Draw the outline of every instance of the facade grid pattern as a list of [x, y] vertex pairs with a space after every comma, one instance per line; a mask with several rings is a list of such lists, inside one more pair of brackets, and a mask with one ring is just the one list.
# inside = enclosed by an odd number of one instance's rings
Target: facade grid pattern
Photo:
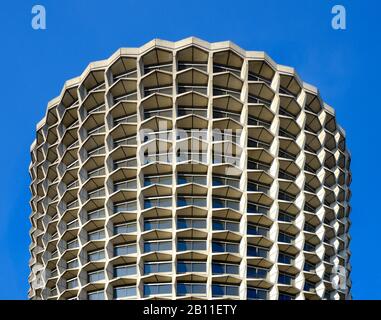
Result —
[[45, 118], [37, 125], [36, 138], [31, 147], [31, 227], [29, 299], [280, 299], [351, 299], [349, 234], [350, 220], [350, 155], [346, 148], [345, 133], [336, 123], [334, 110], [323, 102], [316, 88], [301, 81], [294, 69], [277, 64], [263, 52], [246, 51], [230, 42], [209, 43], [196, 38], [190, 38], [175, 42], [154, 40], [139, 48], [120, 49], [107, 60], [91, 63], [82, 75], [66, 82], [60, 96], [49, 102]]

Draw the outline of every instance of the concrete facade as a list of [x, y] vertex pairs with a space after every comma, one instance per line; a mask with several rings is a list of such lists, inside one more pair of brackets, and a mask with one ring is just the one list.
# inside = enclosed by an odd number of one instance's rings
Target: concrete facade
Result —
[[346, 148], [344, 131], [336, 123], [334, 110], [323, 102], [316, 88], [303, 82], [292, 68], [276, 64], [263, 52], [246, 51], [230, 42], [208, 43], [194, 37], [175, 42], [154, 40], [139, 48], [120, 49], [107, 60], [91, 63], [80, 77], [67, 81], [60, 95], [49, 103], [45, 118], [38, 124], [36, 139], [31, 147], [31, 246], [29, 299], [351, 299], [349, 241], [350, 155]]

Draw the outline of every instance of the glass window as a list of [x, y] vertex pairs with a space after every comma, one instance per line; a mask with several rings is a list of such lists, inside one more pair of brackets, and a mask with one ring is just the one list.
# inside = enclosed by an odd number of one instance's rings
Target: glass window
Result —
[[88, 239], [89, 241], [93, 241], [97, 240], [104, 239], [105, 236], [105, 232], [103, 228], [88, 233]]
[[284, 233], [280, 232], [278, 236], [278, 241], [281, 242], [288, 243], [292, 243], [292, 242], [294, 239], [294, 237], [290, 235], [288, 235]]
[[259, 247], [249, 246], [247, 248], [247, 255], [251, 257], [260, 257], [267, 258], [268, 254], [268, 249], [263, 248]]
[[160, 262], [162, 263], [145, 263], [144, 266], [144, 274], [157, 273], [167, 272], [171, 272], [172, 270], [172, 266], [171, 262], [164, 262], [166, 263]]
[[279, 300], [283, 301], [294, 300], [295, 298], [294, 296], [282, 293], [279, 293], [278, 301]]
[[206, 227], [206, 220], [204, 219], [200, 219], [182, 218], [178, 218], [177, 221], [177, 228], [180, 229], [192, 228], [199, 229], [205, 229]]
[[88, 212], [88, 218], [89, 220], [103, 218], [105, 217], [105, 210], [103, 209], [96, 209], [96, 210]]
[[215, 274], [239, 274], [239, 265], [229, 264], [217, 263], [213, 263], [212, 266], [212, 273]]
[[137, 230], [137, 226], [135, 222], [131, 222], [133, 223], [128, 223], [118, 224], [114, 226], [114, 235], [118, 234], [131, 233], [136, 232]]
[[135, 275], [137, 271], [136, 266], [137, 265], [124, 265], [120, 266], [115, 266], [114, 269], [114, 277], [122, 277], [126, 276]]
[[69, 269], [78, 267], [79, 263], [78, 264], [78, 259], [74, 259], [67, 262], [67, 268]]
[[259, 279], [259, 278], [263, 279], [267, 277], [268, 270], [266, 269], [259, 268], [253, 267], [248, 266], [247, 269], [247, 277], [250, 278]]
[[268, 229], [260, 226], [249, 224], [248, 223], [247, 234], [250, 235], [258, 235], [267, 236], [268, 234]]
[[281, 273], [279, 273], [278, 279], [278, 283], [287, 285], [291, 285], [292, 283], [293, 277], [287, 274]]
[[114, 249], [114, 256], [118, 256], [123, 255], [133, 254], [137, 252], [136, 245], [137, 244], [124, 244], [126, 245], [115, 246]]
[[267, 298], [267, 291], [262, 289], [254, 288], [248, 288], [247, 291], [247, 299], [250, 300], [266, 300]]
[[93, 272], [89, 272], [88, 275], [88, 281], [89, 283], [94, 282], [100, 281], [105, 279], [105, 276], [103, 268], [102, 270], [98, 270]]
[[206, 272], [206, 263], [204, 262], [194, 262], [178, 261], [177, 266], [177, 273], [197, 272]]
[[206, 241], [200, 240], [178, 240], [177, 246], [177, 250], [179, 251], [196, 250], [206, 250]]
[[105, 299], [103, 290], [99, 291], [97, 291], [89, 292], [88, 295], [88, 300], [103, 300]]
[[153, 242], [145, 242], [144, 245], [144, 252], [159, 251], [171, 250], [172, 249], [172, 245], [171, 241], [165, 241], [159, 242], [155, 241]]
[[172, 227], [172, 223], [171, 219], [156, 219], [154, 220], [145, 220], [144, 223], [144, 229], [145, 231], [149, 230], [160, 229], [169, 229]]
[[223, 252], [238, 253], [239, 251], [239, 246], [237, 243], [233, 243], [217, 242], [213, 241], [212, 244], [212, 251], [215, 252]]
[[286, 254], [280, 252], [278, 256], [278, 262], [281, 263], [288, 264], [292, 264], [294, 257], [290, 255]]
[[230, 286], [214, 284], [212, 286], [212, 295], [213, 297], [232, 296], [238, 296], [239, 294], [239, 287], [237, 286]]
[[197, 294], [206, 294], [206, 285], [202, 283], [178, 283], [177, 286], [177, 295], [182, 296], [180, 295]]
[[88, 260], [91, 261], [96, 261], [101, 260], [105, 258], [105, 254], [104, 250], [96, 250], [98, 251], [93, 251], [88, 253]]
[[114, 299], [118, 299], [126, 297], [131, 297], [136, 296], [136, 287], [134, 286], [129, 286], [125, 287], [118, 287], [114, 288]]
[[172, 285], [170, 284], [144, 284], [144, 289], [143, 287], [144, 295], [145, 296], [155, 295], [164, 294], [171, 294], [172, 290]]
[[213, 226], [213, 230], [227, 230], [237, 232], [239, 231], [239, 224], [240, 223], [236, 222], [221, 220], [213, 219], [212, 226]]

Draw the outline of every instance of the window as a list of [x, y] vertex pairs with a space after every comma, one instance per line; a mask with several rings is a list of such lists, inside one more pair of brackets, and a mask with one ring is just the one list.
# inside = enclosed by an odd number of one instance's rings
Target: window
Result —
[[268, 271], [267, 269], [260, 268], [248, 266], [247, 269], [247, 276], [248, 278], [259, 279], [264, 279], [267, 277]]
[[105, 210], [103, 209], [98, 209], [88, 212], [88, 220], [98, 219], [106, 217], [105, 216]]
[[114, 277], [123, 277], [132, 275], [136, 275], [137, 269], [136, 270], [136, 265], [122, 265], [118, 266], [115, 266], [114, 269]]
[[293, 285], [293, 283], [294, 277], [288, 274], [283, 273], [279, 273], [278, 278], [278, 283], [280, 284], [289, 285]]
[[239, 201], [235, 200], [223, 199], [217, 198], [213, 198], [213, 209], [228, 208], [235, 210], [239, 210]]
[[152, 198], [144, 199], [144, 209], [146, 209], [154, 207], [168, 207], [172, 206], [172, 198], [170, 197], [165, 197], [161, 198]]
[[284, 212], [279, 212], [278, 216], [278, 220], [280, 221], [287, 222], [293, 222], [295, 219], [295, 217], [291, 215]]
[[172, 175], [163, 175], [161, 176], [150, 176], [144, 177], [144, 186], [147, 186], [155, 184], [171, 185], [172, 183]]
[[214, 297], [233, 296], [238, 296], [239, 294], [239, 287], [237, 286], [225, 285], [213, 284], [212, 287], [212, 296]]
[[125, 223], [114, 225], [114, 235], [119, 234], [132, 233], [137, 231], [137, 226], [135, 222], [130, 222], [132, 223]]
[[75, 219], [67, 223], [67, 229], [71, 229], [75, 228], [79, 226], [78, 219]]
[[67, 262], [67, 269], [76, 268], [78, 267], [79, 263], [78, 264], [78, 259], [76, 258], [74, 259], [73, 259]]
[[178, 174], [177, 179], [177, 184], [179, 185], [183, 184], [192, 183], [203, 185], [206, 185], [206, 179], [207, 181], [206, 175], [202, 175]]
[[303, 250], [306, 251], [310, 252], [315, 251], [315, 246], [307, 242], [306, 243], [305, 241]]
[[172, 245], [171, 241], [153, 241], [151, 242], [145, 242], [144, 245], [144, 252], [161, 251], [170, 250], [172, 249]]
[[278, 256], [278, 263], [288, 264], [292, 264], [294, 260], [294, 257], [290, 255], [280, 252]]
[[96, 261], [101, 260], [105, 258], [105, 253], [103, 249], [102, 250], [98, 250], [94, 251], [88, 253], [88, 260], [91, 261]]
[[294, 300], [295, 298], [295, 296], [283, 293], [279, 293], [278, 301], [279, 300], [285, 301], [290, 300]]
[[72, 289], [77, 287], [78, 285], [78, 281], [76, 277], [75, 278], [69, 279], [66, 281], [66, 288], [68, 289]]
[[268, 256], [268, 249], [260, 247], [252, 246], [248, 246], [247, 249], [247, 256], [252, 257], [260, 257], [267, 258]]
[[97, 240], [104, 239], [105, 235], [105, 232], [103, 228], [88, 233], [88, 241], [93, 241]]
[[205, 207], [207, 202], [206, 198], [205, 197], [201, 197], [183, 196], [178, 196], [177, 199], [177, 205], [178, 207], [189, 206], [194, 206]]
[[215, 274], [239, 274], [239, 265], [233, 264], [216, 263], [212, 263], [212, 273]]
[[105, 299], [103, 290], [99, 290], [101, 291], [97, 291], [89, 292], [87, 296], [88, 296], [88, 300], [103, 300]]
[[238, 188], [240, 187], [240, 179], [238, 178], [230, 178], [217, 176], [213, 176], [213, 186], [224, 186], [226, 185]]
[[171, 272], [172, 270], [172, 263], [170, 262], [161, 262], [159, 263], [144, 263], [144, 274], [159, 273], [167, 272]]
[[316, 284], [315, 284], [311, 282], [306, 281], [304, 285], [304, 291], [311, 292], [315, 291], [316, 287]]
[[145, 298], [146, 297], [152, 295], [167, 295], [172, 293], [172, 285], [170, 284], [144, 284], [144, 288], [143, 289]]
[[137, 187], [137, 180], [135, 179], [131, 179], [133, 180], [125, 181], [115, 182], [114, 185], [114, 192], [121, 190], [136, 189]]
[[217, 198], [213, 198], [212, 204], [214, 209], [225, 208], [230, 208], [234, 210], [239, 210], [240, 204], [240, 202], [236, 200], [223, 199]]
[[188, 295], [193, 294], [206, 294], [206, 285], [203, 283], [178, 283], [177, 286], [177, 295], [180, 296]]
[[304, 264], [304, 271], [309, 272], [314, 272], [316, 267], [316, 266], [310, 263], [306, 262]]
[[247, 229], [247, 234], [249, 235], [251, 235], [266, 236], [264, 237], [268, 236], [268, 229], [264, 227], [256, 225], [250, 224], [248, 224]]
[[105, 279], [105, 276], [103, 268], [102, 270], [92, 271], [94, 272], [88, 272], [88, 282], [90, 283], [100, 281]]
[[288, 243], [292, 243], [294, 241], [294, 237], [288, 234], [281, 232], [280, 232], [278, 236], [278, 240], [279, 242]]
[[137, 209], [137, 203], [135, 200], [133, 201], [126, 202], [114, 204], [114, 207], [113, 212], [115, 213], [132, 211], [136, 211]]
[[177, 249], [178, 251], [197, 250], [206, 250], [206, 241], [202, 240], [178, 240], [177, 245]]
[[178, 218], [177, 221], [177, 228], [180, 229], [194, 228], [195, 229], [205, 229], [206, 227], [206, 219], [202, 219], [186, 218]]
[[248, 213], [257, 214], [262, 214], [267, 215], [269, 212], [269, 208], [267, 207], [261, 206], [254, 203], [252, 203], [248, 202], [247, 207], [247, 211]]
[[132, 297], [136, 296], [136, 286], [123, 286], [121, 287], [115, 287], [114, 290], [114, 299], [119, 299], [127, 297]]
[[134, 243], [130, 243], [132, 244], [127, 244], [115, 246], [114, 249], [114, 256], [126, 255], [131, 254], [135, 254], [137, 251], [136, 244]]
[[250, 300], [266, 300], [267, 298], [268, 293], [266, 290], [255, 288], [248, 288], [247, 291], [247, 299]]
[[72, 249], [77, 248], [79, 244], [77, 239], [76, 238], [67, 242], [67, 249]]
[[234, 253], [238, 253], [239, 251], [239, 245], [238, 243], [220, 242], [213, 241], [212, 244], [212, 252], [221, 252]]
[[144, 229], [145, 231], [149, 230], [160, 229], [169, 229], [172, 227], [172, 223], [171, 219], [154, 219], [152, 220], [145, 220], [144, 223]]
[[206, 263], [204, 262], [183, 261], [178, 261], [177, 266], [177, 273], [182, 274], [180, 273], [197, 272], [206, 272]]
[[223, 220], [219, 220], [213, 219], [212, 226], [213, 226], [213, 230], [225, 230], [237, 232], [239, 231], [239, 224], [238, 222]]

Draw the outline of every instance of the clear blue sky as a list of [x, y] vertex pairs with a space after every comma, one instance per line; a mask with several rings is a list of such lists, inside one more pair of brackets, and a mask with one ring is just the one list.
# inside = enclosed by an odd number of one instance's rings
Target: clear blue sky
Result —
[[[0, 8], [1, 63], [0, 88], [1, 123], [0, 129], [2, 155], [0, 159], [1, 176], [0, 193], [0, 299], [25, 299], [27, 291], [29, 230], [29, 185], [28, 166], [30, 160], [29, 147], [34, 137], [35, 125], [44, 115], [47, 102], [60, 93], [64, 81], [80, 74], [89, 62], [106, 58], [120, 47], [139, 46], [155, 37], [175, 41], [192, 35], [210, 41], [231, 40], [247, 50], [264, 50], [278, 63], [294, 66], [304, 80], [320, 88], [323, 99], [336, 109], [339, 123], [346, 129], [348, 144], [352, 154], [352, 237], [353, 295], [355, 299], [381, 299], [381, 245], [380, 237], [381, 213], [375, 200], [379, 199], [380, 163], [380, 120], [381, 112], [378, 94], [380, 90], [380, 19], [381, 2], [374, 0], [359, 1], [339, 0], [296, 0], [200, 1], [183, 2], [190, 6], [181, 6], [182, 1], [76, 0], [3, 1]], [[344, 4], [347, 10], [347, 31], [336, 31], [331, 28], [331, 8], [336, 4]], [[31, 7], [36, 4], [45, 5], [47, 13], [47, 30], [37, 32], [31, 28]]]

